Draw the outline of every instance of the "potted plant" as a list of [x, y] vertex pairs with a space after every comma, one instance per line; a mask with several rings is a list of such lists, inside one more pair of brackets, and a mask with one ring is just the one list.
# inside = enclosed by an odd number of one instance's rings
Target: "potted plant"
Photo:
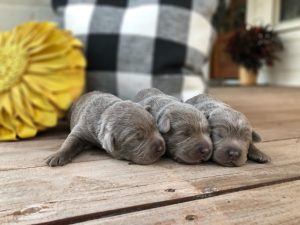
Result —
[[283, 49], [283, 45], [276, 32], [272, 30], [269, 26], [253, 26], [248, 28], [244, 27], [234, 32], [227, 42], [226, 50], [232, 58], [233, 62], [237, 63], [240, 67], [239, 72], [240, 81], [241, 85], [252, 85], [256, 84], [256, 79], [258, 71], [264, 63], [269, 66], [273, 66], [275, 60], [280, 60], [276, 54]]

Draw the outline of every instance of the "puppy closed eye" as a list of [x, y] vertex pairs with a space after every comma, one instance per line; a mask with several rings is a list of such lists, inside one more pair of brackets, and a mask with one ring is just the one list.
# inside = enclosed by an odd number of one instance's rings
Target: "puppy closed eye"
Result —
[[179, 135], [186, 136], [186, 137], [190, 137], [192, 134], [192, 130], [188, 129], [184, 130], [183, 130], [179, 132]]
[[136, 139], [140, 141], [144, 140], [145, 137], [143, 133], [142, 132], [138, 132], [137, 137], [136, 135]]

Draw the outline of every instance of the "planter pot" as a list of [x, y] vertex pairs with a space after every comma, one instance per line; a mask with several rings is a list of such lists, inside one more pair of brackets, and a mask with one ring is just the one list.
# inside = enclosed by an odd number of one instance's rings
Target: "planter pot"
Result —
[[243, 86], [251, 86], [256, 85], [257, 73], [253, 71], [251, 71], [242, 66], [240, 66], [239, 71], [239, 76], [240, 84]]

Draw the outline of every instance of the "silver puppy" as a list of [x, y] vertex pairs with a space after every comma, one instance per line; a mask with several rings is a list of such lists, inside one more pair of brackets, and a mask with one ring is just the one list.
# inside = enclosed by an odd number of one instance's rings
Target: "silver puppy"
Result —
[[144, 106], [149, 105], [150, 107], [150, 112], [155, 119], [159, 130], [162, 134], [166, 143], [167, 153], [176, 161], [190, 164], [194, 164], [203, 161], [207, 161], [211, 157], [212, 151], [212, 144], [209, 135], [208, 122], [203, 113], [202, 113], [194, 107], [188, 104], [183, 103], [174, 97], [165, 94], [159, 90], [154, 88], [141, 90], [136, 96], [134, 100]]
[[247, 158], [260, 163], [265, 163], [271, 161], [270, 157], [265, 154], [255, 147], [253, 143], [262, 141], [260, 135], [254, 131], [245, 115], [231, 108], [230, 106], [211, 96], [206, 94], [200, 94], [186, 101], [188, 103], [194, 106], [206, 115], [210, 124], [211, 136], [213, 143], [213, 153], [212, 160], [224, 166], [241, 166], [247, 162]]
[[95, 91], [84, 95], [72, 106], [71, 111], [71, 121], [70, 119], [71, 132], [57, 153], [48, 157], [46, 161], [49, 166], [61, 166], [69, 162], [80, 152], [86, 147], [91, 146], [96, 146], [103, 149], [109, 154], [115, 158], [128, 160], [138, 164], [151, 164], [158, 160], [165, 152], [165, 143], [156, 126], [154, 118], [145, 109], [149, 110], [149, 106], [142, 107], [141, 105], [130, 101], [123, 101], [113, 95]]

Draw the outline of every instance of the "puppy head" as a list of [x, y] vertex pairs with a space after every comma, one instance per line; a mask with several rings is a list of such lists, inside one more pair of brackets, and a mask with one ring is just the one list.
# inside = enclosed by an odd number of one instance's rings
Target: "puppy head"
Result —
[[105, 149], [117, 158], [128, 160], [138, 164], [151, 164], [158, 160], [165, 152], [165, 143], [155, 124], [155, 120], [147, 110], [149, 110], [148, 106], [144, 107], [130, 101], [123, 101], [122, 103], [118, 103], [113, 107], [111, 116], [109, 118], [109, 130], [105, 135], [103, 143]]
[[207, 161], [210, 157], [212, 153], [212, 144], [209, 135], [208, 121], [203, 114], [192, 106], [185, 104], [181, 107], [175, 106], [173, 109], [169, 109], [162, 113], [158, 116], [157, 121], [158, 127], [164, 138], [166, 142], [168, 153], [174, 160], [185, 163], [192, 164], [198, 163], [203, 161]]
[[213, 153], [212, 160], [224, 166], [241, 166], [246, 163], [247, 159], [248, 151], [251, 142], [257, 142], [262, 141], [260, 137], [251, 127], [249, 122], [245, 116], [241, 113], [237, 111], [230, 109], [216, 109], [209, 115], [208, 119], [210, 123], [211, 131], [211, 136], [213, 143]]
[[164, 95], [164, 93], [158, 89], [154, 88], [145, 88], [147, 89], [143, 89], [138, 92], [134, 98], [134, 102], [139, 102], [143, 100], [152, 96], [163, 95]]

